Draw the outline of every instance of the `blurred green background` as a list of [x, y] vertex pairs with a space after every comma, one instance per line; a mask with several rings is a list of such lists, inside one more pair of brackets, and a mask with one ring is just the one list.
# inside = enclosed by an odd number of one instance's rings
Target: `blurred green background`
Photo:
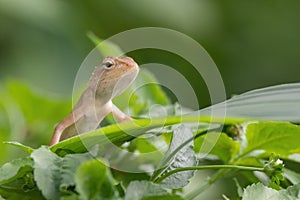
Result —
[[[300, 65], [300, 0], [264, 0], [243, 1], [235, 0], [226, 1], [218, 0], [190, 0], [186, 1], [178, 0], [154, 0], [150, 1], [130, 0], [97, 1], [93, 0], [80, 1], [44, 0], [0, 0], [0, 87], [3, 91], [0, 100], [0, 141], [7, 140], [15, 140], [37, 146], [49, 140], [51, 132], [37, 133], [30, 140], [26, 140], [26, 134], [30, 135], [30, 131], [23, 131], [22, 140], [19, 133], [29, 120], [31, 125], [31, 132], [38, 130], [52, 130], [55, 123], [71, 109], [71, 94], [76, 73], [82, 62], [89, 52], [94, 48], [94, 44], [90, 41], [86, 35], [88, 31], [92, 31], [98, 36], [104, 39], [126, 30], [139, 27], [162, 27], [177, 30], [197, 40], [209, 53], [218, 67], [222, 75], [228, 96], [241, 93], [253, 89], [283, 83], [299, 81]], [[139, 64], [154, 62], [166, 64], [176, 68], [181, 67], [187, 70], [186, 63], [170, 53], [149, 49], [130, 53]], [[189, 106], [194, 108], [208, 106], [210, 101], [204, 80], [194, 80], [196, 90], [200, 104]], [[9, 79], [21, 80], [33, 86], [39, 91], [43, 91], [46, 98], [36, 97], [17, 83], [6, 85]], [[10, 158], [2, 155], [9, 153], [15, 155], [13, 148], [7, 149], [1, 146], [0, 164]], [[23, 100], [19, 91], [33, 95], [33, 100]], [[48, 115], [47, 107], [52, 110], [57, 107], [57, 112]], [[61, 103], [62, 99], [67, 102], [69, 106], [62, 109]], [[16, 106], [24, 108], [20, 112]], [[32, 113], [29, 108], [37, 111]], [[4, 94], [8, 89], [9, 95]], [[23, 121], [18, 118], [27, 119]]]
[[[186, 1], [175, 0], [171, 1], [162, 0], [144, 1], [133, 0], [101, 1], [93, 1], [29, 0], [24, 1], [12, 0], [0, 0], [0, 72], [1, 78], [14, 77], [27, 81], [43, 89], [54, 93], [66, 95], [70, 94], [76, 72], [84, 58], [94, 46], [86, 36], [87, 31], [92, 31], [101, 38], [106, 38], [123, 31], [134, 28], [149, 26], [170, 28], [181, 32], [193, 38], [203, 45], [215, 61], [221, 72], [224, 80], [228, 95], [240, 93], [250, 89], [299, 80], [300, 64], [299, 54], [300, 44], [300, 2], [296, 0], [279, 1], [273, 0], [261, 1], [257, 0], [251, 1], [192, 0]], [[147, 62], [141, 52], [135, 59], [140, 63]], [[164, 60], [170, 60], [169, 56]]]

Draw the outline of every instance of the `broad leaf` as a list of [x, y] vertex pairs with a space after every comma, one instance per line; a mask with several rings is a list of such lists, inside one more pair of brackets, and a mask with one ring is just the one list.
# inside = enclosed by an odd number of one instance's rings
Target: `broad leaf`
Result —
[[113, 184], [113, 179], [109, 169], [104, 162], [103, 162], [99, 160], [92, 160], [82, 164], [77, 170], [75, 177], [76, 186], [76, 190], [78, 191], [82, 198], [86, 200], [107, 199], [114, 199], [112, 198], [116, 196], [115, 191], [116, 190]]
[[26, 172], [28, 172], [32, 171], [33, 163], [32, 159], [31, 159], [28, 157], [24, 158], [20, 158], [7, 163], [3, 165], [0, 169], [0, 184], [4, 184], [21, 177], [25, 175]]
[[61, 176], [60, 171], [61, 162], [61, 158], [59, 157], [55, 154], [50, 151], [47, 147], [43, 146], [42, 147], [34, 151], [31, 155], [34, 161], [34, 177], [38, 187], [41, 191], [43, 195], [46, 199], [59, 199], [60, 195], [60, 180]]
[[279, 154], [281, 158], [292, 159], [290, 155], [300, 154], [300, 144], [299, 140], [300, 136], [300, 127], [292, 124], [280, 122], [262, 122], [258, 123], [249, 124], [246, 131], [246, 135], [247, 143], [246, 148], [242, 149], [241, 153], [239, 157], [251, 156], [251, 153], [257, 152], [255, 156], [258, 156], [263, 153], [268, 155], [272, 153]]
[[132, 181], [127, 188], [125, 198], [125, 200], [157, 200], [155, 199], [164, 200], [181, 200], [184, 199], [176, 195], [170, 194], [165, 190], [160, 187], [159, 185], [146, 181]]
[[69, 154], [62, 158], [60, 172], [61, 170], [61, 183], [60, 185], [61, 189], [65, 189], [69, 187], [70, 186], [75, 186], [75, 184], [74, 175], [77, 169], [81, 164], [86, 162], [92, 159], [93, 157], [90, 152], [86, 152], [88, 153], [80, 154]]
[[[227, 135], [223, 133], [219, 136], [219, 134], [219, 133], [212, 132], [208, 134], [214, 135], [212, 134], [217, 134], [219, 137], [217, 142], [214, 145], [212, 149], [209, 153], [209, 154], [217, 156], [217, 157], [225, 163], [227, 163], [238, 153], [240, 145], [239, 142], [235, 141], [231, 138], [227, 136]], [[201, 148], [202, 145], [205, 140], [205, 136], [200, 136], [202, 137], [199, 137], [194, 140], [195, 146], [194, 148], [196, 153], [200, 152]]]
[[[147, 172], [151, 171], [152, 172], [155, 167], [160, 161], [166, 151], [168, 147], [168, 146], [164, 140], [160, 137], [153, 135], [152, 136], [146, 135], [149, 137], [139, 137], [132, 140], [127, 148], [128, 152], [130, 153], [126, 153], [126, 150], [121, 153], [120, 152], [120, 151], [116, 153], [115, 157], [122, 162], [117, 165], [120, 166], [127, 166], [124, 168], [122, 168], [122, 170], [131, 169], [133, 169], [129, 171], [135, 172], [139, 171], [144, 170]], [[130, 161], [132, 162], [128, 163], [128, 159], [132, 160]], [[141, 170], [140, 166], [142, 165], [144, 166]], [[112, 163], [113, 166], [116, 163]]]
[[[197, 162], [193, 147], [194, 147], [193, 142], [189, 140], [193, 137], [192, 131], [184, 125], [181, 125], [174, 129], [174, 131], [171, 143], [169, 149], [159, 165], [158, 166], [158, 170], [160, 176], [167, 172], [179, 168], [194, 166], [196, 166]], [[189, 183], [189, 179], [193, 177], [194, 171], [190, 170], [176, 173], [168, 177], [161, 182], [162, 186], [167, 188], [174, 189], [181, 188], [185, 186]]]
[[0, 200], [32, 200], [34, 199], [39, 200], [43, 200], [44, 198], [40, 192], [39, 190], [26, 191], [18, 190], [17, 190], [13, 188], [6, 188], [4, 189], [0, 187]]
[[299, 183], [295, 185], [293, 185], [289, 187], [285, 190], [281, 190], [280, 193], [282, 194], [286, 194], [293, 197], [297, 197], [294, 199], [299, 199], [300, 197], [300, 183]]
[[33, 171], [33, 161], [30, 157], [20, 158], [7, 163], [0, 168], [0, 200], [1, 196], [6, 199], [23, 199], [27, 200], [32, 199], [42, 199], [42, 196], [40, 192], [37, 188], [34, 181], [32, 173]]
[[264, 200], [268, 199], [277, 200], [298, 200], [300, 196], [299, 194], [300, 188], [300, 184], [288, 187], [286, 190], [282, 190], [278, 191], [267, 187], [265, 186], [261, 183], [256, 183], [258, 184], [251, 184], [253, 185], [247, 187], [244, 192], [243, 195], [242, 200], [254, 200], [252, 199], [259, 200]]
[[38, 187], [42, 192], [43, 195], [48, 199], [56, 199], [59, 197], [67, 198], [72, 197], [76, 194], [74, 190], [68, 190], [76, 185], [75, 177], [74, 177], [78, 167], [92, 159], [93, 159], [98, 149], [97, 147], [94, 148], [89, 152], [82, 154], [69, 154], [62, 158], [51, 152], [47, 147], [43, 146], [35, 151], [30, 155], [34, 160], [34, 177]]
[[259, 200], [274, 199], [274, 196], [278, 194], [278, 191], [275, 190], [267, 187], [265, 186], [261, 183], [256, 183], [258, 184], [253, 184], [247, 187], [244, 192], [242, 200]]

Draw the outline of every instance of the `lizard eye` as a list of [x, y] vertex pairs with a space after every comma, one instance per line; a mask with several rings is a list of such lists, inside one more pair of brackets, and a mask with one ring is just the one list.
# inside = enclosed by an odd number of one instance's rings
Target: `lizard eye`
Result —
[[114, 64], [112, 61], [108, 61], [102, 64], [104, 65], [106, 69], [111, 69]]

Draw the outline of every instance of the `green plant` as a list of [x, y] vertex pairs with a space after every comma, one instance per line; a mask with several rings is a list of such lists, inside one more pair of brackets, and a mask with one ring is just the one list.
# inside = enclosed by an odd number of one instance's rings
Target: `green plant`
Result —
[[[194, 199], [207, 188], [226, 176], [236, 181], [237, 193], [235, 198], [247, 200], [252, 199], [299, 199], [300, 183], [299, 165], [300, 145], [300, 127], [290, 122], [299, 122], [300, 112], [296, 109], [299, 104], [300, 84], [290, 84], [253, 91], [233, 98], [227, 102], [227, 114], [225, 118], [207, 115], [210, 108], [184, 115], [180, 114], [184, 108], [177, 104], [172, 104], [162, 89], [155, 83], [136, 91], [131, 88], [115, 100], [116, 105], [120, 102], [129, 102], [125, 108], [136, 117], [135, 121], [109, 125], [91, 132], [71, 138], [51, 147], [45, 146], [34, 148], [15, 142], [6, 142], [24, 151], [29, 155], [6, 162], [0, 169], [0, 195], [7, 199], [121, 199], [129, 200], [172, 199]], [[51, 131], [51, 126], [42, 127], [38, 125], [50, 118], [47, 124], [52, 123], [52, 118], [63, 115], [56, 111], [68, 107], [65, 101], [54, 100], [35, 93], [28, 87], [12, 80], [3, 91], [2, 95], [17, 100], [22, 99], [19, 105], [24, 114], [25, 127], [29, 130]], [[163, 105], [166, 112], [166, 117], [154, 117], [145, 119], [145, 115], [154, 104]], [[202, 170], [213, 170], [213, 174], [206, 180], [196, 180], [190, 183], [196, 172]], [[155, 78], [148, 72], [142, 69], [138, 82], [153, 80]], [[246, 111], [252, 111], [254, 106], [263, 106], [264, 112], [258, 111], [250, 116]], [[4, 113], [8, 101], [1, 99], [1, 112]], [[1, 123], [1, 129], [9, 133], [10, 128], [9, 124]], [[194, 189], [185, 190], [196, 181], [202, 184]], [[209, 152], [203, 151], [203, 144], [211, 147]], [[217, 110], [223, 108], [220, 104], [212, 107]], [[40, 111], [47, 107], [47, 113], [42, 115]], [[107, 117], [106, 122], [112, 122], [112, 117]], [[46, 142], [48, 137], [39, 139]], [[112, 147], [117, 147], [117, 151], [112, 151]], [[36, 111], [36, 106], [40, 106], [40, 110]], [[222, 198], [228, 199], [225, 193]], [[10, 137], [6, 134], [6, 141]], [[8, 148], [6, 144], [2, 149]]]

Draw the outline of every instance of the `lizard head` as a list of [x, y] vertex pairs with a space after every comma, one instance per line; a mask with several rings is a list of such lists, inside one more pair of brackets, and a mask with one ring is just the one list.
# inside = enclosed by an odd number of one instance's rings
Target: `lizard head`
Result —
[[120, 58], [111, 56], [109, 56], [104, 59], [102, 63], [99, 67], [101, 71], [101, 73], [98, 80], [98, 84], [96, 93], [101, 96], [106, 95], [110, 99], [111, 99], [120, 94], [134, 81], [139, 71], [139, 68], [137, 64], [132, 58], [128, 57], [124, 57]]

